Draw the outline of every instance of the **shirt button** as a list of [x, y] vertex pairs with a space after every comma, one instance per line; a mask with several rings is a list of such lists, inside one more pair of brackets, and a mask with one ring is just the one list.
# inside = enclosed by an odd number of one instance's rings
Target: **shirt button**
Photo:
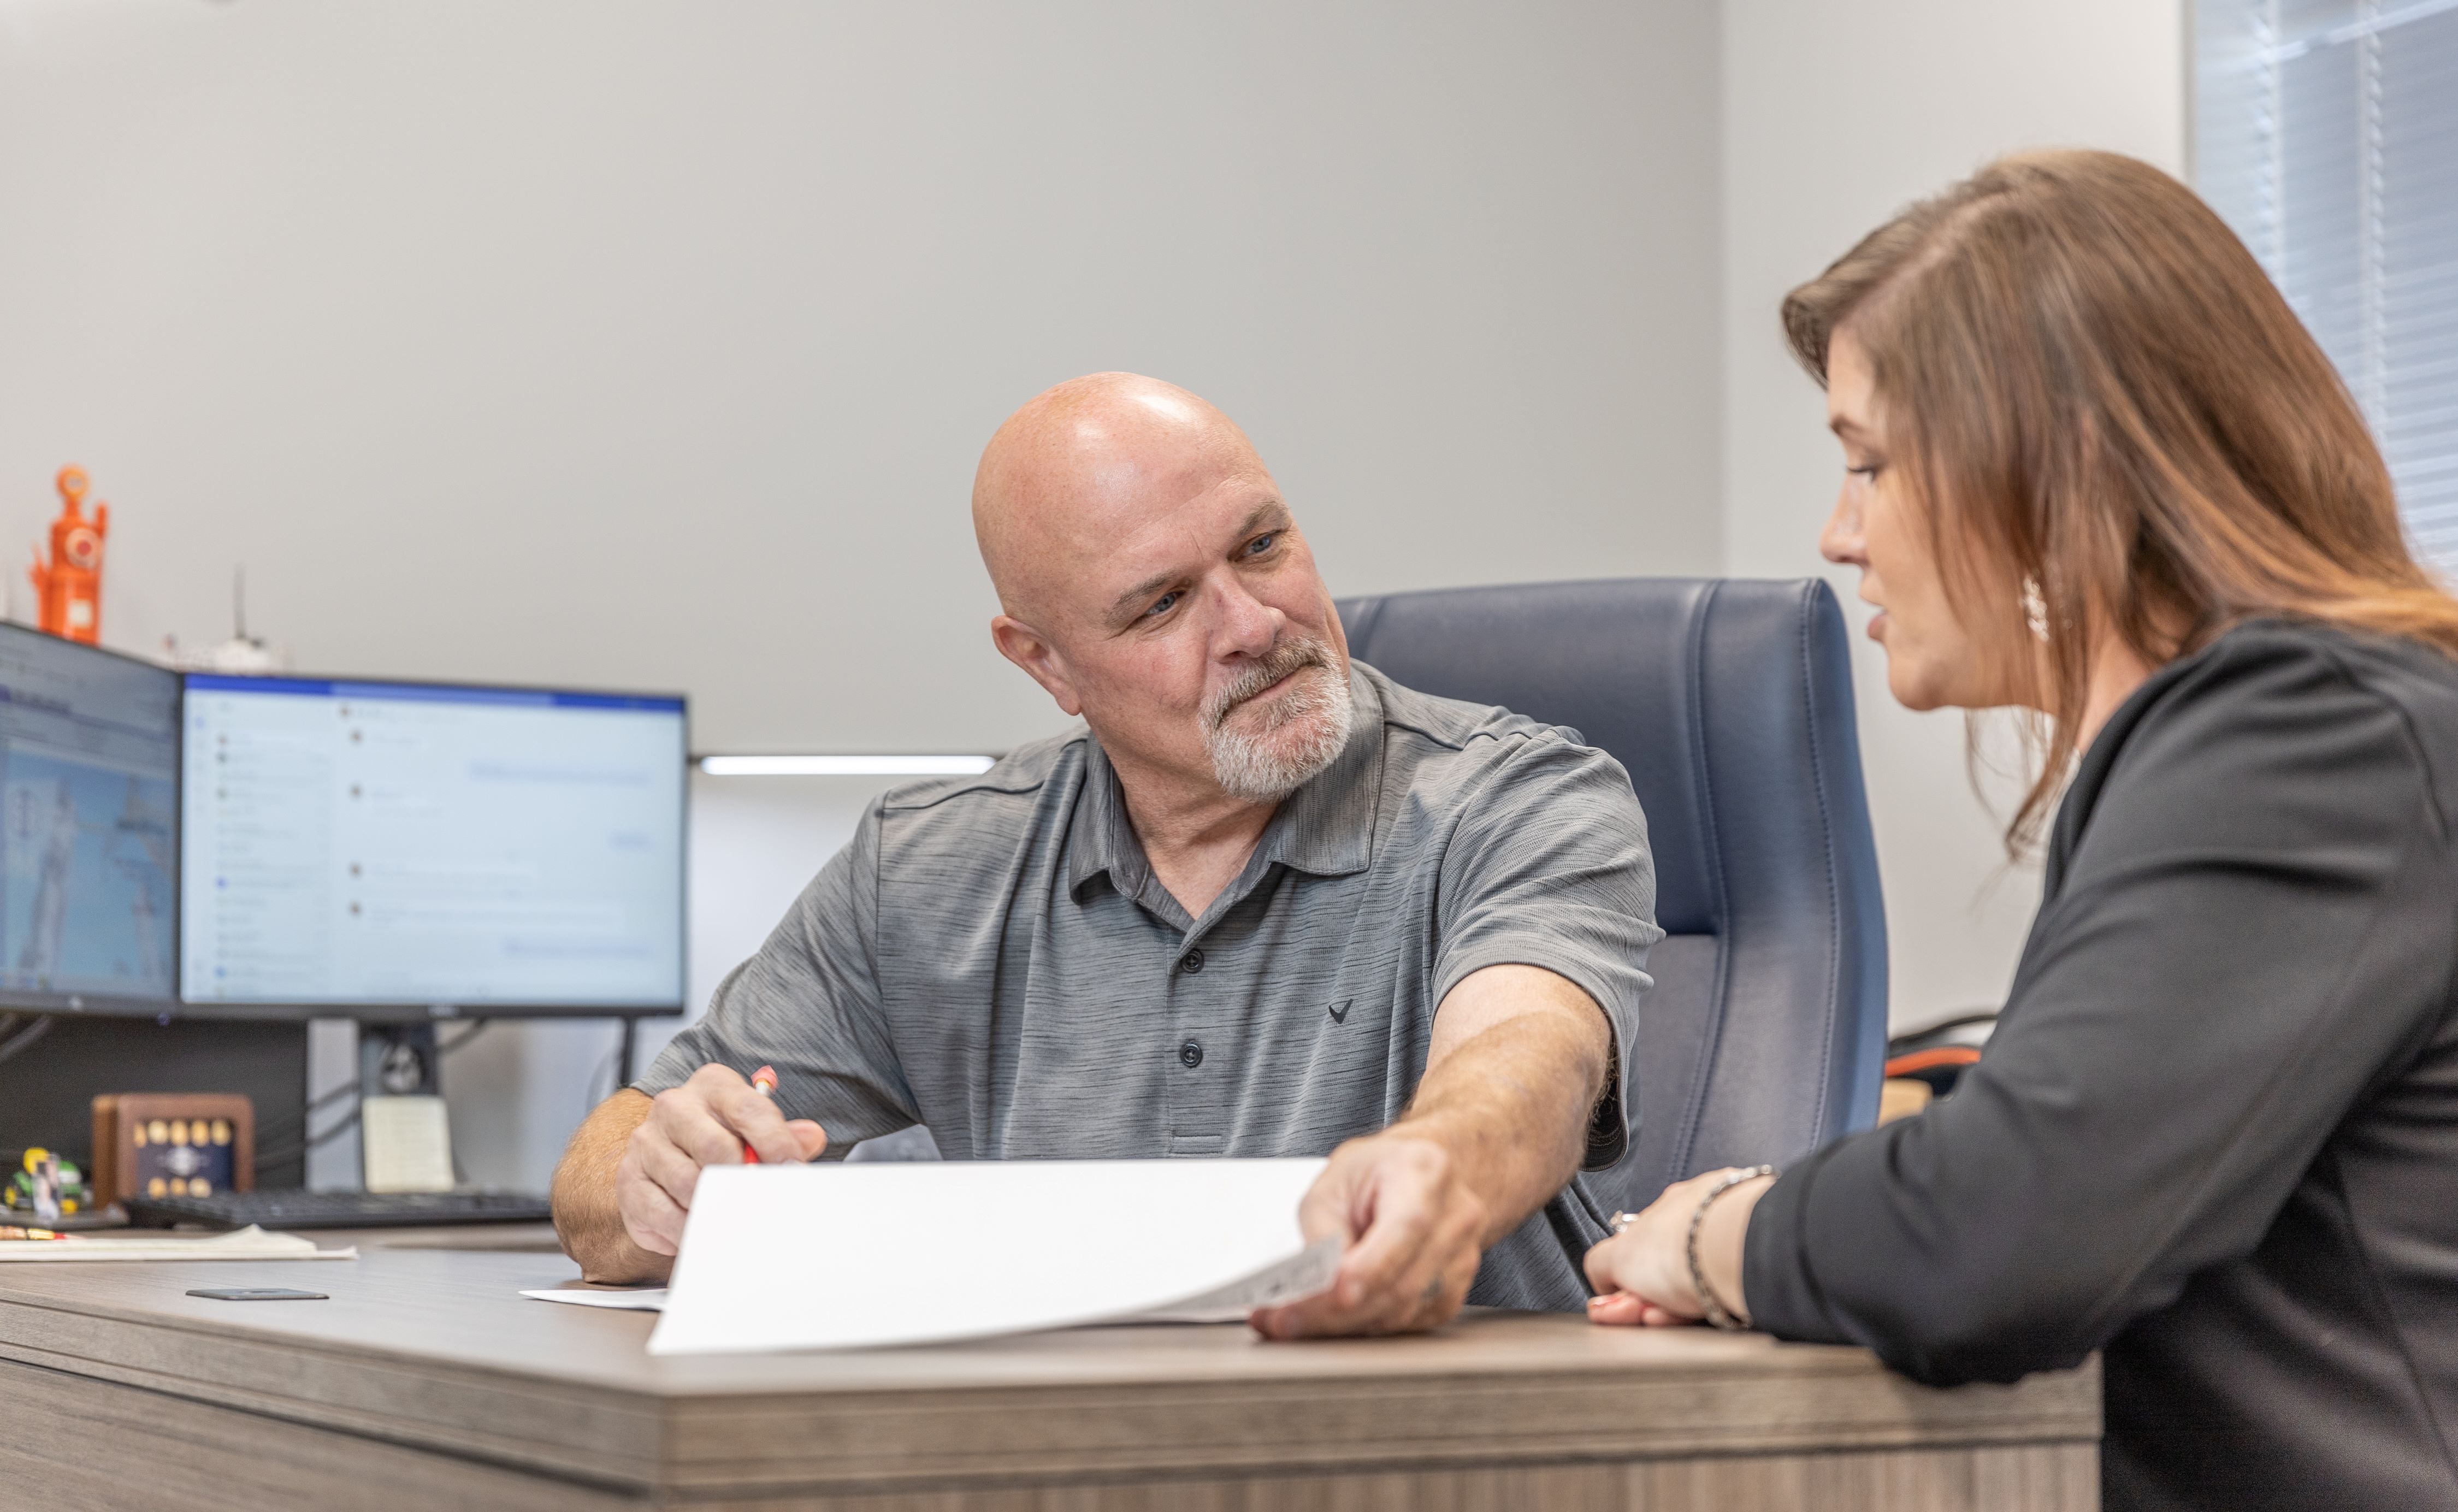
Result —
[[1189, 974], [1198, 973], [1203, 969], [1205, 959], [1203, 951], [1198, 946], [1188, 951], [1178, 963], [1178, 970]]
[[1203, 1059], [1204, 1053], [1201, 1046], [1197, 1041], [1189, 1040], [1181, 1045], [1178, 1051], [1178, 1057], [1183, 1065], [1190, 1068], [1198, 1067]]

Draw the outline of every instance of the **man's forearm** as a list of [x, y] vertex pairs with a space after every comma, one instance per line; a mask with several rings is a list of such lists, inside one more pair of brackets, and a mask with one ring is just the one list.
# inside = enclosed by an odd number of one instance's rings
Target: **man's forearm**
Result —
[[650, 1115], [651, 1100], [636, 1089], [622, 1088], [594, 1109], [571, 1142], [552, 1182], [552, 1212], [556, 1231], [567, 1254], [581, 1265], [585, 1281], [607, 1283], [628, 1283], [665, 1278], [673, 1259], [639, 1247], [627, 1232], [617, 1202], [616, 1173], [632, 1133]]
[[[1494, 1021], [1452, 1043], [1440, 1046], [1408, 1110], [1389, 1132], [1425, 1138], [1442, 1146], [1489, 1212], [1484, 1245], [1490, 1247], [1562, 1189], [1576, 1171], [1584, 1155], [1589, 1120], [1611, 1071], [1612, 1040], [1600, 1011], [1582, 991], [1557, 976], [1527, 967], [1500, 967], [1470, 978], [1453, 991], [1485, 988], [1487, 1003], [1445, 1004], [1446, 1014], [1457, 1006]], [[1518, 1010], [1497, 1015], [1493, 1000], [1504, 993], [1520, 1005]], [[1542, 1005], [1526, 1006], [1532, 995]]]

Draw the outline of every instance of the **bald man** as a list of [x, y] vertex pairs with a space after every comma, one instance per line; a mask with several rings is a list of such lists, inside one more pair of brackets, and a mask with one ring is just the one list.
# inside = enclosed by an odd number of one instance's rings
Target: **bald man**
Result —
[[[1203, 400], [1150, 378], [1102, 373], [1053, 387], [1007, 420], [982, 456], [972, 506], [978, 540], [1002, 607], [991, 640], [1080, 725], [1013, 753], [983, 776], [904, 787], [879, 799], [770, 939], [635, 1085], [601, 1104], [574, 1138], [554, 1184], [558, 1231], [591, 1280], [635, 1281], [664, 1275], [679, 1241], [698, 1170], [712, 1163], [810, 1160], [919, 1123], [955, 1158], [1330, 1155], [1299, 1217], [1309, 1239], [1337, 1234], [1347, 1248], [1324, 1294], [1253, 1316], [1271, 1337], [1418, 1330], [1444, 1322], [1466, 1301], [1543, 1310], [1582, 1306], [1581, 1254], [1605, 1230], [1575, 1172], [1610, 1165], [1626, 1146], [1626, 1054], [1656, 930], [1646, 825], [1622, 768], [1566, 731], [1408, 691], [1348, 656], [1343, 627], [1286, 502], [1245, 435]], [[774, 1102], [748, 1087], [740, 1070], [767, 1063], [782, 1073]]]

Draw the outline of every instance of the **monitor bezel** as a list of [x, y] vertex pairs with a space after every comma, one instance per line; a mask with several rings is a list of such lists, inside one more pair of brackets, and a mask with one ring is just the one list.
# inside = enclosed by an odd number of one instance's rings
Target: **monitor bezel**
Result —
[[183, 1005], [177, 996], [179, 971], [180, 878], [183, 837], [185, 685], [181, 673], [149, 658], [94, 643], [70, 639], [14, 620], [0, 619], [0, 642], [13, 634], [30, 637], [77, 652], [108, 657], [172, 679], [174, 687], [172, 867], [173, 942], [171, 996], [159, 998], [124, 994], [65, 991], [46, 992], [0, 986], [0, 1014], [78, 1014], [119, 1017], [176, 1018]]
[[364, 1024], [442, 1023], [497, 1019], [589, 1019], [674, 1017], [685, 1013], [690, 989], [689, 922], [691, 808], [689, 697], [685, 693], [467, 679], [417, 678], [329, 673], [240, 673], [198, 668], [179, 671], [178, 809], [180, 875], [177, 895], [175, 993], [183, 986], [185, 932], [184, 836], [186, 787], [185, 752], [188, 697], [193, 679], [331, 684], [655, 700], [678, 704], [683, 724], [677, 768], [679, 799], [678, 974], [676, 998], [671, 1004], [512, 1001], [439, 1002], [429, 999], [366, 1000], [314, 1002], [174, 999], [171, 1017], [239, 1022], [344, 1020]]

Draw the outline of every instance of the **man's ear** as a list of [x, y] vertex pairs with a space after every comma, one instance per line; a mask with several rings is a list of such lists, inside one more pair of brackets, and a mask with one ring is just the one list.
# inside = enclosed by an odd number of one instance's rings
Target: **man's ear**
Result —
[[1063, 670], [1053, 647], [1038, 631], [1004, 612], [994, 617], [990, 627], [993, 643], [1002, 655], [1031, 675], [1054, 699], [1064, 714], [1072, 717], [1082, 714], [1082, 702]]

